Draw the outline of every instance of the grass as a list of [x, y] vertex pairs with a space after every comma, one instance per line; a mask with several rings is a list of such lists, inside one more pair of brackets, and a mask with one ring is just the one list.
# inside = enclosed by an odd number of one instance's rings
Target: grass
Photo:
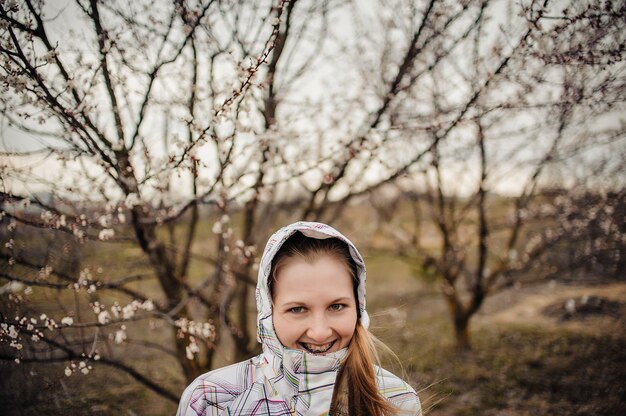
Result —
[[[66, 378], [63, 374], [64, 364], [42, 365], [23, 364], [19, 366], [13, 366], [0, 362], [0, 371], [4, 374], [0, 383], [0, 415], [39, 415], [43, 414], [54, 415], [171, 415], [175, 413], [176, 406], [134, 382], [131, 378], [115, 370], [101, 366], [87, 376], [78, 373]], [[161, 363], [153, 361], [153, 365], [162, 367]]]
[[387, 303], [412, 305], [402, 313], [390, 313], [380, 316], [381, 321], [375, 331], [397, 353], [412, 384], [418, 389], [427, 415], [609, 415], [626, 414], [626, 342], [623, 334], [606, 334], [600, 329], [597, 334], [581, 333], [561, 328], [549, 328], [531, 323], [523, 325], [484, 325], [472, 331], [473, 351], [461, 352], [454, 347], [451, 325], [442, 311], [443, 303], [416, 292], [398, 296], [394, 299], [380, 299], [374, 307]]
[[608, 336], [584, 336], [563, 331], [543, 331], [536, 328], [513, 328], [482, 330], [476, 334], [475, 352], [463, 365], [477, 368], [478, 378], [470, 372], [459, 372], [453, 381], [460, 388], [473, 386], [477, 400], [465, 409], [465, 414], [476, 414], [480, 411], [514, 410], [521, 414], [613, 415], [622, 413], [626, 409], [623, 382], [625, 375], [624, 366], [626, 357], [623, 340]]

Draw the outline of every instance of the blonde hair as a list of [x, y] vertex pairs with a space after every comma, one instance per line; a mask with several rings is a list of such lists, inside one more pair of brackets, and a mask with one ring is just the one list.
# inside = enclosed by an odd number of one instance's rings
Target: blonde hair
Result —
[[[358, 322], [350, 344], [346, 360], [335, 384], [340, 388], [348, 387], [348, 408], [351, 415], [368, 415], [379, 416], [395, 414], [398, 410], [378, 391], [377, 380], [374, 366], [380, 364], [376, 344], [376, 338]], [[333, 408], [333, 402], [330, 407]]]
[[[398, 411], [378, 390], [375, 368], [380, 362], [378, 356], [376, 343], [381, 344], [360, 322], [360, 312], [357, 305], [357, 322], [353, 336], [349, 345], [347, 357], [337, 377], [333, 397], [330, 408], [330, 415], [340, 413], [347, 404], [350, 415], [362, 415], [381, 416], [394, 414]], [[337, 238], [318, 239], [306, 237], [301, 232], [295, 232], [281, 247], [272, 261], [272, 268], [268, 284], [270, 292], [273, 296], [275, 283], [281, 267], [293, 259], [299, 258], [310, 263], [322, 256], [330, 256], [341, 261], [346, 267], [352, 277], [355, 301], [358, 306], [358, 297], [357, 290], [359, 282], [356, 264], [350, 253], [347, 243]]]

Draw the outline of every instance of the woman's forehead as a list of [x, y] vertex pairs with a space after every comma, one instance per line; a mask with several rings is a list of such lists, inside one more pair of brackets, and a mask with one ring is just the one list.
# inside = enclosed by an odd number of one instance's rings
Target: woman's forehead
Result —
[[322, 296], [325, 298], [347, 296], [352, 297], [353, 288], [352, 277], [347, 268], [341, 261], [329, 256], [323, 256], [312, 262], [308, 262], [303, 260], [293, 260], [284, 265], [280, 270], [277, 276], [274, 289], [275, 293], [275, 297], [283, 297], [288, 296], [288, 298]]

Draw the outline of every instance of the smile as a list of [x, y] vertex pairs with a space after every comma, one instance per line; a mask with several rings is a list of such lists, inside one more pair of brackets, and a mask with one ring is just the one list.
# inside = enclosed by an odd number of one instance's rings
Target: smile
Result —
[[301, 342], [297, 343], [305, 350], [311, 353], [316, 354], [322, 354], [327, 352], [333, 347], [336, 342], [336, 340], [333, 341], [329, 343], [319, 345]]

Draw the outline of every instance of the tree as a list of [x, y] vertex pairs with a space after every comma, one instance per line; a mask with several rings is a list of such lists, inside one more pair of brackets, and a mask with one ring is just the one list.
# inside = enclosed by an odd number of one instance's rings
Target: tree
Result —
[[[2, 272], [10, 302], [2, 312], [2, 359], [39, 362], [67, 361], [66, 373], [89, 372], [96, 361], [120, 369], [174, 402], [179, 396], [153, 380], [111, 349], [111, 344], [139, 345], [174, 355], [187, 381], [210, 369], [216, 348], [224, 331], [234, 337], [239, 355], [251, 352], [247, 309], [256, 236], [251, 235], [261, 211], [258, 203], [273, 143], [271, 137], [279, 100], [275, 74], [283, 53], [296, 1], [261, 2], [228, 4], [211, 0], [196, 2], [99, 2], [95, 0], [70, 2], [57, 9], [46, 1], [6, 2], [0, 5], [3, 96], [2, 115], [10, 139], [21, 132], [37, 139], [32, 151], [26, 144], [4, 153], [2, 205], [4, 250]], [[107, 252], [139, 247], [146, 264], [140, 267], [105, 264], [68, 270], [50, 257], [58, 244], [37, 245], [33, 242], [51, 233], [69, 241], [70, 246]], [[28, 296], [9, 292], [26, 286], [29, 292], [51, 292], [64, 303], [73, 291], [74, 297], [61, 316], [50, 317], [30, 309]], [[201, 207], [208, 207], [218, 219], [213, 225], [212, 256], [197, 252]], [[170, 328], [174, 349], [141, 337], [138, 329], [157, 318]], [[235, 236], [228, 211], [243, 200], [243, 232]], [[38, 164], [49, 163], [59, 172], [37, 171], [37, 166], [19, 166], [30, 157], [39, 157]], [[210, 265], [213, 272], [192, 273], [193, 263]], [[291, 43], [296, 48], [306, 30], [302, 27]], [[318, 10], [309, 4], [299, 19]], [[309, 62], [298, 59], [299, 71], [305, 71]], [[238, 314], [229, 312], [232, 303], [238, 303]], [[301, 75], [286, 71], [292, 82]], [[147, 288], [137, 282], [152, 282]]]
[[[619, 117], [624, 108], [623, 52], [624, 32], [619, 26], [626, 12], [623, 2], [549, 4], [529, 1], [513, 14], [501, 14], [500, 5], [484, 2], [458, 53], [435, 59], [431, 65], [446, 69], [429, 72], [419, 89], [431, 91], [433, 112], [424, 134], [430, 150], [421, 162], [411, 164], [412, 174], [397, 182], [399, 198], [409, 201], [413, 212], [410, 220], [399, 211], [388, 212], [389, 206], [403, 208], [399, 202], [379, 204], [383, 218], [382, 232], [400, 247], [400, 256], [438, 278], [450, 312], [458, 347], [470, 348], [469, 323], [488, 295], [508, 286], [570, 272], [589, 261], [597, 263], [603, 257], [603, 273], [614, 276], [624, 259], [624, 245], [619, 243], [620, 221], [614, 214], [623, 201], [624, 127]], [[569, 245], [571, 262], [559, 263], [555, 259], [565, 243]], [[447, 87], [453, 82], [458, 92], [452, 95]], [[397, 116], [408, 123], [407, 110]]]

